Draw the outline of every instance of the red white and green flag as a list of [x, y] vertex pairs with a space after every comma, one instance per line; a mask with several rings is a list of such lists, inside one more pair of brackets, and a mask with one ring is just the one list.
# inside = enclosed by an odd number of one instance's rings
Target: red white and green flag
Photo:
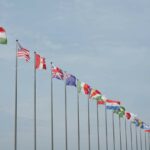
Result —
[[107, 98], [103, 95], [101, 95], [100, 99], [97, 100], [97, 104], [100, 105], [104, 105], [106, 102]]
[[38, 54], [36, 54], [35, 57], [36, 61], [35, 59], [36, 63], [36, 67], [35, 65], [36, 69], [45, 69], [46, 71], [46, 62], [44, 57], [42, 57]]
[[78, 93], [84, 93], [85, 95], [89, 95], [90, 93], [91, 88], [90, 87], [89, 85], [85, 83], [78, 80], [77, 83]]
[[6, 33], [5, 29], [2, 27], [0, 27], [0, 44], [7, 44], [7, 40]]

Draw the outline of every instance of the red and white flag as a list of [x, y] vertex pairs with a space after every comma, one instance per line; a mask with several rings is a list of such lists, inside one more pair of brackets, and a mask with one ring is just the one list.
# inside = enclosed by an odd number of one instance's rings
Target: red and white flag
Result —
[[36, 67], [35, 65], [36, 69], [45, 69], [46, 71], [46, 62], [44, 57], [42, 57], [38, 54], [37, 53], [35, 57], [36, 61]]
[[30, 54], [29, 50], [26, 49], [21, 46], [19, 42], [17, 42], [18, 44], [18, 48], [17, 57], [19, 58], [23, 58], [28, 62], [30, 59]]

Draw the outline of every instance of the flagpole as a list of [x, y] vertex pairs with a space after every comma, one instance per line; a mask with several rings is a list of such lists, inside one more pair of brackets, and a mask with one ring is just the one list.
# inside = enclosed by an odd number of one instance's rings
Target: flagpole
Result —
[[130, 130], [131, 142], [131, 150], [133, 150], [133, 146], [132, 137], [132, 123], [130, 121]]
[[52, 71], [52, 61], [51, 63], [51, 150], [54, 150], [54, 142], [53, 129], [53, 84]]
[[141, 150], [142, 150], [142, 138], [141, 135], [142, 137], [141, 132], [141, 128], [140, 131], [140, 142]]
[[127, 128], [126, 121], [126, 117], [125, 119], [125, 134], [126, 146], [126, 150], [128, 150], [128, 146], [127, 137]]
[[106, 131], [106, 150], [108, 150], [108, 137], [107, 124], [107, 110], [105, 105], [105, 119]]
[[137, 132], [137, 127], [135, 126], [136, 139], [136, 150], [138, 150], [138, 145]]
[[91, 136], [90, 138], [90, 110], [89, 101], [89, 97], [88, 100], [88, 138], [89, 146], [89, 150], [91, 149], [90, 140]]
[[66, 150], [68, 150], [68, 138], [67, 135], [68, 137], [67, 133], [68, 135], [67, 130], [67, 93], [66, 80], [65, 81], [65, 142]]
[[145, 150], [147, 150], [147, 146], [146, 139], [146, 132], [144, 133], [145, 135]]
[[119, 115], [119, 128], [120, 140], [120, 150], [122, 150], [122, 144], [121, 131], [121, 119]]
[[114, 119], [114, 112], [112, 110], [112, 120], [113, 132], [113, 149], [115, 150], [115, 132]]
[[77, 113], [78, 127], [78, 150], [80, 150], [80, 119], [79, 106], [79, 96], [78, 87], [77, 90]]
[[98, 103], [96, 103], [97, 109], [97, 131], [98, 143], [98, 150], [100, 150], [100, 142], [99, 129], [99, 110]]
[[17, 56], [18, 48], [18, 40], [16, 40], [16, 51], [15, 55], [16, 59], [15, 74], [15, 109], [14, 124], [14, 150], [17, 150], [17, 103], [18, 99], [17, 92], [17, 82], [18, 78], [17, 80], [18, 74], [18, 60]]
[[148, 131], [148, 140], [149, 150], [150, 150], [150, 133]]
[[36, 52], [34, 52], [34, 150], [36, 150], [36, 145], [37, 147], [36, 142]]

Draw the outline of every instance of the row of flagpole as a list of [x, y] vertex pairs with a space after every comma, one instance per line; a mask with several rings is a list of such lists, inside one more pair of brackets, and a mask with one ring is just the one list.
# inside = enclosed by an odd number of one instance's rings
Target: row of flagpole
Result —
[[[17, 150], [17, 108], [18, 98], [17, 94], [18, 74], [18, 59], [17, 55], [18, 49], [18, 40], [16, 40], [16, 62], [15, 77], [15, 106], [14, 133], [14, 150]], [[37, 131], [36, 130], [37, 122], [36, 117], [37, 119], [36, 112], [36, 52], [34, 52], [34, 150], [38, 149], [37, 148], [37, 140], [36, 135]], [[53, 125], [54, 127], [53, 120], [54, 116], [53, 115], [53, 85], [52, 70], [51, 73], [51, 150], [54, 150], [54, 132]], [[65, 150], [68, 150], [68, 130], [67, 123], [68, 125], [67, 118], [67, 90], [66, 83], [64, 84], [65, 100]], [[79, 93], [77, 89], [77, 118], [78, 138], [78, 150], [80, 150], [80, 108]], [[90, 106], [89, 95], [88, 98], [87, 104], [88, 112], [88, 149], [91, 150], [91, 141], [90, 114]], [[99, 115], [99, 109], [98, 104], [96, 104], [97, 114], [97, 134], [98, 146], [98, 150], [100, 150], [100, 134]], [[108, 150], [108, 133], [107, 110], [105, 106], [105, 124], [106, 146], [106, 150]], [[112, 120], [113, 140], [113, 149], [116, 150], [115, 132], [114, 117], [114, 112], [112, 112]], [[122, 141], [121, 118], [119, 115], [119, 132], [120, 146], [120, 150], [122, 150]], [[146, 132], [145, 134], [145, 150], [150, 150], [150, 136], [149, 133], [147, 138], [146, 137]], [[128, 150], [127, 135], [127, 130], [126, 121], [126, 117], [125, 119], [125, 136], [126, 150]], [[131, 150], [133, 150], [133, 140], [132, 127], [132, 123], [130, 123], [130, 127], [131, 145]], [[138, 144], [137, 133], [137, 127], [135, 127], [135, 132], [136, 146], [136, 150], [139, 150]], [[140, 130], [140, 149], [142, 150], [142, 146], [141, 129]], [[147, 149], [147, 144], [148, 142], [148, 145], [149, 149]], [[52, 64], [51, 62], [51, 66], [52, 68]]]

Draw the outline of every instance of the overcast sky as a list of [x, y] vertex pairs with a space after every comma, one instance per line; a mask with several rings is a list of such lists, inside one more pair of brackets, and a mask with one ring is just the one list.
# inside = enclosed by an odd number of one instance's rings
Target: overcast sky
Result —
[[[74, 75], [82, 81], [86, 82], [103, 93], [107, 98], [111, 99], [120, 100], [129, 112], [137, 114], [140, 119], [147, 123], [150, 123], [150, 107], [150, 58], [149, 60], [150, 53], [150, 28], [150, 0], [128, 0], [124, 1], [114, 0], [54, 0], [56, 1], [48, 0], [28, 0], [24, 1], [14, 0], [0, 0], [0, 26], [2, 26], [7, 30], [8, 45], [0, 45], [0, 66], [1, 70], [0, 87], [0, 149], [7, 150], [13, 150], [14, 122], [14, 106], [15, 96], [14, 92], [15, 74], [15, 57], [16, 45], [15, 40], [18, 38], [22, 46], [30, 50], [31, 54], [31, 60], [29, 64], [23, 60], [19, 60], [18, 81], [18, 150], [33, 150], [33, 52], [35, 51], [46, 58], [47, 66], [47, 71], [39, 70], [37, 73], [37, 131], [38, 149], [50, 150], [50, 62], [52, 61], [66, 71]], [[55, 128], [54, 132], [55, 150], [65, 150], [64, 143], [64, 82], [55, 80], [54, 83], [54, 120]], [[73, 150], [77, 150], [76, 111], [76, 88], [72, 87], [68, 87], [68, 123], [69, 149]], [[88, 148], [87, 139], [87, 97], [82, 94], [80, 107], [81, 113], [81, 146], [84, 150]], [[92, 136], [91, 145], [93, 149], [97, 150], [96, 127], [96, 104], [93, 100], [91, 103], [91, 132]], [[102, 105], [99, 110], [101, 115], [100, 115], [101, 144], [105, 142], [104, 125], [104, 111]], [[112, 143], [112, 139], [110, 135], [109, 144], [109, 149], [111, 149]], [[112, 134], [111, 126], [109, 126], [109, 134]], [[111, 112], [108, 117], [111, 123]], [[104, 143], [101, 148], [105, 149]], [[118, 122], [116, 117], [116, 127]]]

